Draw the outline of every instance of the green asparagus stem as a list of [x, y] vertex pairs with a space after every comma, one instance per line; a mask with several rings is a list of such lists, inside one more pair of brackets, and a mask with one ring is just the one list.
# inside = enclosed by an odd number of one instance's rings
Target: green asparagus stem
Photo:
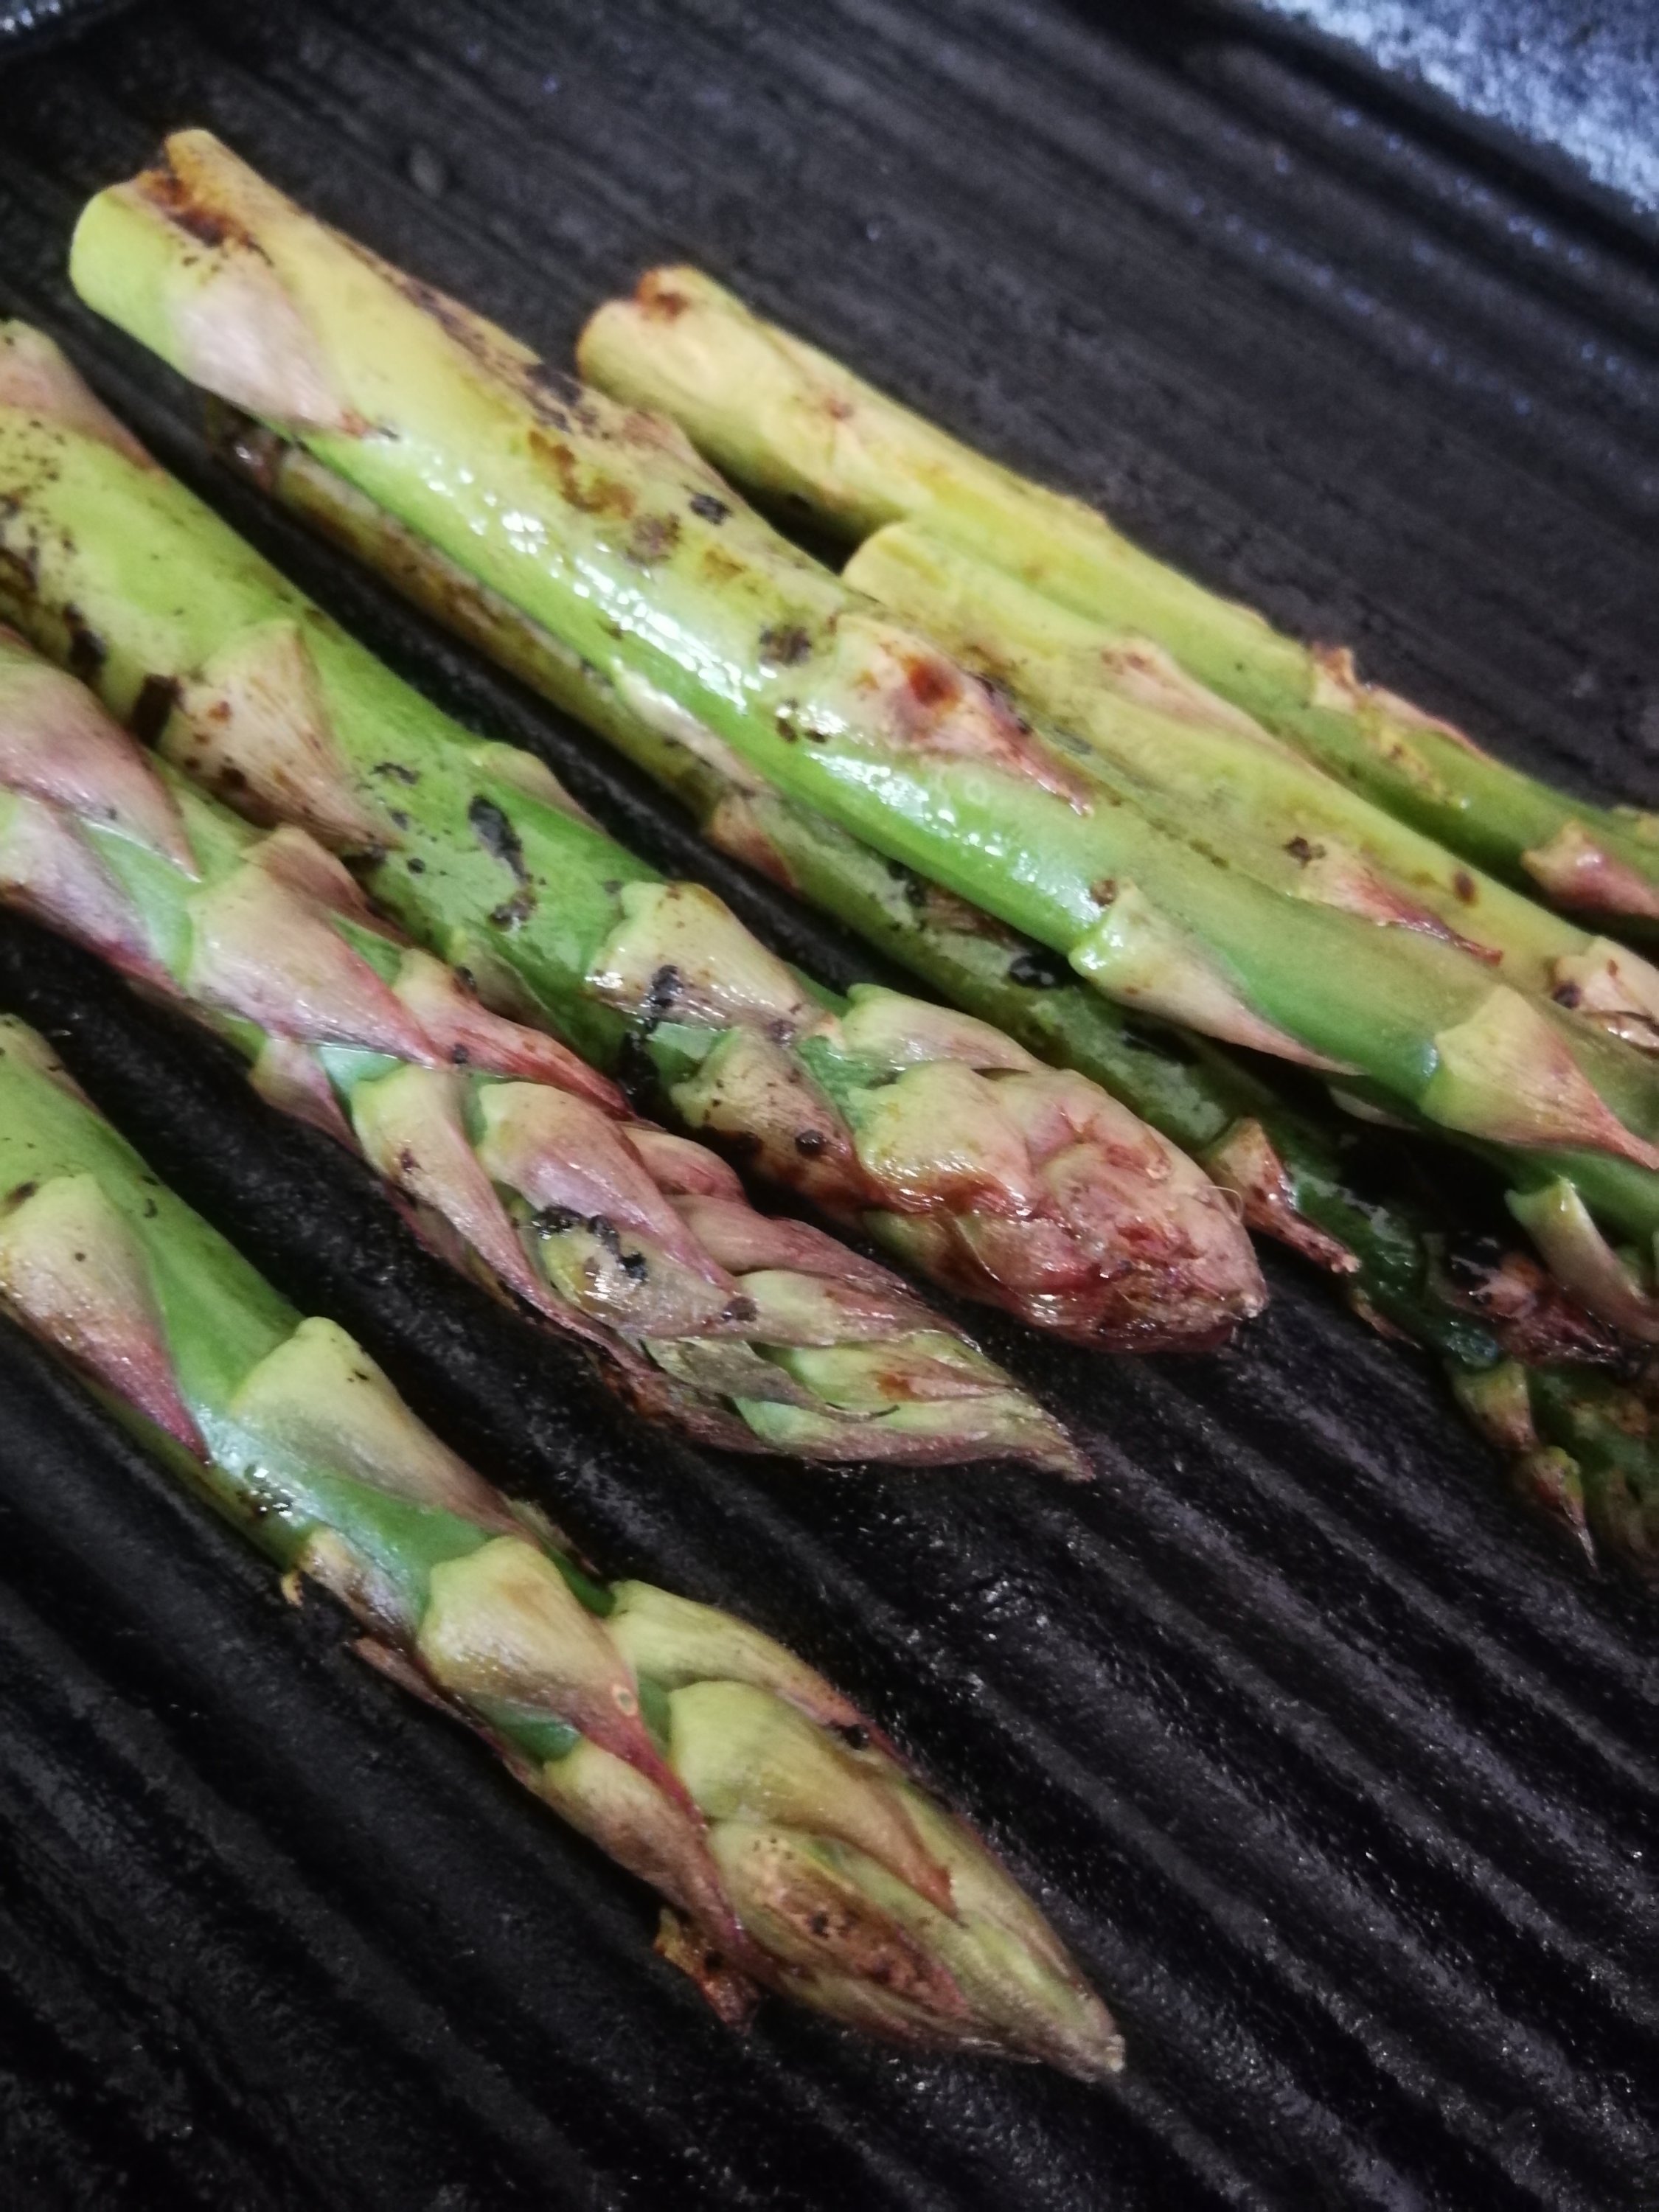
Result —
[[867, 1458], [926, 1464], [1013, 1452], [1075, 1473], [1077, 1456], [1055, 1424], [963, 1337], [921, 1306], [900, 1281], [803, 1224], [768, 1219], [748, 1207], [735, 1175], [712, 1152], [634, 1117], [617, 1088], [550, 1037], [488, 1012], [441, 963], [375, 922], [347, 871], [301, 830], [260, 833], [146, 756], [81, 685], [0, 630], [0, 899], [51, 923], [210, 1024], [246, 1056], [264, 1095], [354, 1146], [406, 1204], [439, 1250], [550, 1325], [587, 1341], [635, 1401], [711, 1442], [827, 1460]]
[[91, 1382], [161, 1457], [284, 1571], [332, 1592], [362, 1627], [363, 1656], [479, 1731], [524, 1784], [668, 1901], [661, 1947], [735, 2022], [763, 1986], [903, 2044], [1042, 2060], [1090, 2080], [1117, 2070], [1122, 2048], [1111, 2021], [1033, 1906], [963, 1824], [925, 1792], [844, 1697], [792, 1654], [732, 1616], [637, 1582], [598, 1583], [534, 1510], [508, 1502], [419, 1423], [364, 1351], [330, 1320], [300, 1317], [216, 1233], [165, 1188], [79, 1092], [33, 1030], [0, 1018], [0, 1307]]
[[1650, 931], [1659, 919], [1659, 817], [1624, 807], [1604, 808], [1565, 795], [1481, 751], [1460, 731], [1358, 678], [1348, 652], [1302, 644], [1275, 631], [1255, 612], [1212, 593], [1127, 541], [1097, 513], [990, 461], [857, 379], [835, 361], [763, 320], [702, 272], [679, 267], [647, 273], [633, 300], [606, 304], [590, 323], [580, 346], [584, 374], [617, 397], [672, 416], [718, 466], [761, 499], [787, 503], [854, 540], [907, 517], [1109, 629], [1123, 646], [1150, 641], [1193, 677], [1399, 817], [1511, 883], [1566, 908]]
[[[1140, 825], [1154, 830], [1145, 878], [1170, 851], [1169, 836], [1180, 832], [1201, 854], [1298, 899], [1331, 897], [1331, 884], [1310, 890], [1296, 880], [1316, 852], [1290, 812], [1279, 816], [1279, 826], [1293, 833], [1276, 853], [1270, 839], [1211, 848], [1202, 770], [1183, 783], [1148, 754], [1160, 755], [1166, 765], [1183, 741], [1179, 726], [1153, 726], [1153, 748], [1134, 746], [1135, 730], [1098, 672], [1098, 659], [1052, 648], [1069, 635], [1063, 610], [1050, 624], [1048, 604], [994, 569], [945, 550], [943, 588], [927, 579], [935, 565], [924, 548], [919, 562], [901, 550], [896, 560], [879, 551], [861, 570], [866, 584], [890, 581], [910, 617], [932, 612], [929, 635], [951, 650], [968, 647], [968, 665], [978, 665], [982, 655], [975, 641], [1006, 606], [1009, 623], [990, 654], [1013, 708], [1085, 734], [1097, 753], [1097, 774], [1110, 805], [1142, 812], [1143, 788], [1156, 782], [1155, 804]], [[1547, 1173], [1524, 1153], [1502, 1152], [1479, 1140], [1504, 1132], [1453, 1115], [1449, 1126], [1464, 1131], [1504, 1168], [1510, 1182], [1509, 1205], [1565, 1285], [1613, 1326], [1647, 1342], [1659, 1338], [1659, 1304], [1596, 1231], [1582, 1184], [1565, 1171]], [[1650, 1048], [1654, 1032], [1641, 1012], [1646, 963], [1604, 940], [1565, 957], [1547, 1000], [1534, 1006], [1534, 1034], [1541, 1042], [1543, 1017], [1560, 1025], [1557, 1007], [1564, 1003], [1584, 1046], [1586, 1024], [1629, 1042], [1632, 1030]], [[1408, 933], [1425, 927], [1442, 940], [1441, 981], [1453, 980], [1446, 952], [1481, 954], [1422, 911], [1391, 909], [1389, 886], [1380, 882], [1369, 895], [1348, 874], [1332, 902], [1388, 931], [1395, 951], [1405, 950]], [[1498, 1054], [1484, 1079], [1495, 1084], [1502, 1073], [1504, 1048], [1527, 1024], [1517, 989], [1486, 1000], [1486, 1013], [1474, 1016], [1476, 1031], [1500, 1007]], [[1626, 1113], [1639, 1102], [1633, 1060], [1626, 1060], [1620, 1090]], [[1620, 1084], [1617, 1047], [1595, 1055], [1602, 1077]], [[1523, 985], [1527, 963], [1505, 960], [1501, 972]], [[1420, 1119], [1442, 1119], [1425, 1102], [1439, 1076], [1431, 1078], [1430, 1092], [1415, 1102]], [[1126, 775], [1120, 763], [1131, 748], [1139, 754], [1135, 771]], [[1188, 812], [1184, 825], [1171, 792], [1184, 797]], [[1224, 793], [1211, 807], [1224, 817], [1229, 807]], [[1190, 860], [1177, 862], [1193, 882]], [[1571, 1054], [1567, 1024], [1559, 1030]], [[1535, 1084], [1544, 1062], [1531, 1062]], [[1225, 780], [1219, 760], [1208, 765]]]
[[1235, 707], [1190, 680], [1159, 647], [1123, 645], [1120, 634], [1047, 598], [1000, 568], [914, 523], [886, 525], [857, 550], [842, 575], [1024, 706], [1034, 704], [1097, 750], [1103, 773], [1157, 819], [1279, 889], [1384, 923], [1419, 929], [1468, 947], [1519, 988], [1547, 995], [1644, 1050], [1659, 1046], [1659, 971], [1625, 947], [1585, 932], [1475, 869], [1292, 750]]
[[479, 743], [374, 661], [163, 471], [84, 423], [92, 397], [39, 337], [14, 331], [9, 346], [22, 396], [7, 405], [0, 351], [0, 448], [9, 497], [0, 520], [0, 600], [44, 649], [66, 658], [89, 633], [100, 642], [94, 681], [115, 712], [158, 732], [162, 753], [255, 818], [302, 826], [355, 860], [374, 905], [426, 947], [467, 970], [486, 1000], [551, 1026], [588, 1060], [640, 1081], [686, 1126], [730, 1141], [752, 1164], [935, 1279], [1090, 1346], [1193, 1349], [1221, 1341], [1266, 1296], [1247, 1240], [1202, 1172], [1092, 1086], [1044, 1071], [1014, 1043], [957, 1016], [872, 986], [839, 1001], [788, 970], [702, 887], [664, 883], [578, 814], [541, 764], [508, 746]]
[[595, 684], [544, 633], [304, 451], [221, 405], [213, 416], [216, 447], [230, 465], [544, 696], [590, 723], [687, 808], [711, 843], [847, 923], [948, 1000], [1000, 1029], [1045, 1060], [1084, 1073], [1198, 1159], [1241, 1200], [1245, 1221], [1345, 1281], [1351, 1303], [1372, 1325], [1439, 1354], [1470, 1417], [1509, 1461], [1516, 1488], [1578, 1547], [1650, 1574], [1659, 1536], [1659, 1449], [1645, 1388], [1601, 1369], [1622, 1364], [1619, 1346], [1525, 1259], [1488, 1239], [1448, 1241], [1408, 1202], [1362, 1193], [1352, 1182], [1353, 1136], [1290, 1103], [1222, 1047], [1137, 1019], [1067, 976], [1052, 956], [768, 787], [736, 757], [696, 748], [626, 709], [611, 688]]
[[1659, 1308], [1602, 1231], [1632, 1239], [1644, 1269], [1659, 1226], [1659, 1078], [1625, 1046], [1503, 982], [1458, 947], [1278, 893], [1168, 833], [1090, 775], [1093, 749], [1061, 731], [1030, 728], [984, 686], [769, 530], [663, 423], [580, 389], [556, 388], [522, 346], [453, 303], [441, 302], [301, 213], [204, 133], [171, 140], [164, 166], [95, 198], [77, 228], [71, 271], [82, 295], [208, 389], [297, 436], [322, 460], [528, 616], [629, 706], [694, 743], [720, 743], [785, 793], [1063, 955], [1098, 990], [1188, 1026], [1341, 1075], [1355, 1095], [1486, 1146], [1534, 1206], [1527, 1224], [1558, 1273], [1590, 1302], [1659, 1334]]

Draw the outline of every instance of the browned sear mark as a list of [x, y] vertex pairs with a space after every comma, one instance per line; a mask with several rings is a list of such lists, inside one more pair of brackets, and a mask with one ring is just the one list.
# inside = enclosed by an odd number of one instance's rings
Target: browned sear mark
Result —
[[146, 196], [179, 228], [208, 248], [216, 250], [231, 244], [268, 259], [255, 237], [225, 212], [204, 204], [194, 197], [189, 184], [173, 166], [170, 152], [164, 149], [161, 160], [140, 179]]
[[675, 321], [691, 304], [684, 294], [675, 289], [655, 271], [648, 271], [641, 278], [636, 292], [636, 301], [642, 313], [654, 319], [668, 322]]
[[768, 660], [780, 666], [797, 665], [809, 657], [812, 649], [811, 635], [800, 624], [775, 624], [761, 631], [759, 641], [761, 650]]
[[175, 679], [153, 672], [143, 678], [129, 719], [132, 732], [141, 744], [152, 746], [159, 738], [177, 702], [178, 687]]
[[921, 708], [931, 710], [944, 706], [958, 695], [961, 687], [953, 670], [939, 658], [930, 655], [919, 655], [906, 661], [906, 680], [912, 696]]
[[569, 445], [539, 425], [532, 425], [527, 439], [532, 454], [549, 466], [556, 480], [561, 497], [569, 506], [584, 514], [625, 520], [634, 514], [635, 503], [633, 492], [620, 481], [598, 474], [584, 481], [577, 455]]
[[627, 558], [641, 566], [650, 567], [670, 554], [679, 539], [680, 526], [677, 517], [649, 514], [638, 516], [630, 528], [626, 544]]

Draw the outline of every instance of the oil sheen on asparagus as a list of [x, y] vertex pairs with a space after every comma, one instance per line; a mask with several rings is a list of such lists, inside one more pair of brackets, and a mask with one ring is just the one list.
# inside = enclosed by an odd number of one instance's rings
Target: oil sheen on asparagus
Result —
[[216, 444], [227, 462], [534, 689], [588, 722], [688, 809], [710, 842], [848, 924], [941, 995], [999, 1027], [1046, 1060], [1085, 1073], [1199, 1160], [1239, 1198], [1247, 1223], [1333, 1275], [1370, 1324], [1441, 1356], [1461, 1406], [1508, 1461], [1517, 1491], [1577, 1547], [1649, 1576], [1659, 1569], [1659, 1421], [1645, 1359], [1587, 1313], [1527, 1256], [1397, 1188], [1402, 1167], [1389, 1146], [1310, 1097], [1292, 1101], [1224, 1046], [1133, 1017], [1076, 981], [1045, 951], [854, 839], [823, 816], [781, 796], [736, 757], [686, 744], [592, 683], [545, 633], [298, 446], [221, 405], [215, 412]]
[[477, 1730], [526, 1786], [666, 1900], [659, 1946], [735, 2023], [763, 1988], [781, 1991], [848, 2024], [914, 2046], [1041, 2060], [1090, 2080], [1117, 2070], [1122, 2048], [1111, 2021], [1033, 1905], [961, 1822], [923, 1789], [842, 1695], [784, 1648], [732, 1615], [637, 1582], [598, 1582], [533, 1510], [508, 1501], [422, 1425], [362, 1347], [327, 1318], [301, 1318], [227, 1243], [166, 1188], [78, 1091], [34, 1031], [0, 1018], [0, 1308], [90, 1382], [159, 1457], [291, 1577], [328, 1589], [356, 1620], [362, 1656]]
[[1649, 1269], [1659, 1216], [1659, 1079], [1638, 1054], [1589, 1022], [1502, 980], [1463, 945], [1280, 892], [1183, 840], [1099, 783], [1086, 740], [1024, 721], [981, 683], [769, 530], [657, 419], [550, 379], [517, 342], [418, 287], [306, 216], [202, 133], [173, 139], [162, 166], [94, 201], [77, 229], [72, 274], [85, 296], [208, 388], [296, 434], [322, 459], [525, 612], [632, 708], [696, 741], [725, 745], [789, 795], [1063, 955], [1096, 989], [1188, 1026], [1341, 1076], [1350, 1096], [1483, 1146], [1503, 1166], [1532, 1235], [1586, 1300], [1655, 1332], [1655, 1304], [1616, 1237]]
[[923, 1307], [901, 1281], [805, 1224], [764, 1218], [748, 1205], [732, 1170], [704, 1147], [638, 1119], [614, 1085], [550, 1036], [488, 1012], [443, 963], [378, 923], [346, 869], [303, 829], [256, 830], [141, 750], [81, 684], [0, 629], [0, 899], [48, 922], [212, 1026], [246, 1058], [262, 1094], [353, 1146], [401, 1198], [439, 1250], [551, 1326], [587, 1342], [635, 1403], [711, 1442], [823, 1458], [931, 1463], [1008, 1453], [1073, 1471], [1076, 1455], [1058, 1426], [967, 1340]]

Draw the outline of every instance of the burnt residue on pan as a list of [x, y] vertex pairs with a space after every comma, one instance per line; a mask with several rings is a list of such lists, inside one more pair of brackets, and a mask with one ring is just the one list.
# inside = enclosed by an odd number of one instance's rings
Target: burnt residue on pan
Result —
[[[1655, 1619], [1648, 1601], [1589, 1582], [1521, 1519], [1433, 1378], [1274, 1257], [1274, 1307], [1236, 1352], [1203, 1362], [1104, 1361], [987, 1324], [994, 1350], [1076, 1418], [1100, 1480], [1078, 1491], [987, 1469], [913, 1479], [738, 1465], [624, 1420], [586, 1369], [428, 1261], [349, 1159], [259, 1109], [230, 1063], [38, 931], [0, 924], [0, 1001], [37, 1020], [163, 1171], [302, 1302], [336, 1312], [487, 1471], [535, 1492], [596, 1558], [743, 1609], [834, 1673], [992, 1832], [1122, 2013], [1131, 2065], [1109, 2094], [1025, 2070], [910, 2062], [774, 2006], [738, 2040], [653, 1954], [644, 1894], [504, 1784], [479, 1751], [356, 1668], [325, 1604], [285, 1607], [265, 1576], [12, 1334], [0, 1334], [0, 2197], [33, 2206], [489, 2212], [518, 2205], [981, 2208], [1625, 2208], [1659, 2173]], [[584, 313], [651, 264], [690, 257], [1007, 459], [1107, 501], [1126, 526], [1304, 634], [1352, 640], [1375, 674], [1550, 774], [1651, 803], [1659, 655], [1650, 597], [1659, 283], [1630, 232], [1452, 123], [1231, 11], [971, 0], [586, 0], [529, 11], [496, 0], [159, 0], [0, 75], [0, 305], [52, 328], [147, 438], [383, 652], [482, 730], [538, 744], [585, 805], [662, 866], [710, 878], [782, 950], [839, 982], [865, 964], [830, 928], [697, 849], [659, 799], [210, 467], [186, 392], [75, 305], [61, 271], [81, 198], [148, 158], [165, 128], [204, 123], [325, 215], [565, 358]]]

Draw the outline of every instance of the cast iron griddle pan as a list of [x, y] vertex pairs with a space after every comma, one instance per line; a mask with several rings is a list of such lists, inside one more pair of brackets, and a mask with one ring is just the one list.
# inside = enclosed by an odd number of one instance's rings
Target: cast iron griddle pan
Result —
[[[1087, 1492], [995, 1471], [902, 1478], [724, 1462], [623, 1419], [568, 1348], [536, 1338], [424, 1259], [347, 1159], [259, 1108], [230, 1066], [44, 935], [0, 923], [0, 1000], [40, 1024], [156, 1165], [307, 1308], [335, 1313], [485, 1470], [525, 1486], [608, 1564], [743, 1609], [811, 1656], [888, 1723], [1008, 1852], [1122, 2014], [1132, 2063], [1109, 2094], [1032, 2072], [900, 2058], [775, 2006], [738, 2040], [652, 1953], [647, 1897], [512, 1789], [481, 1750], [368, 1676], [322, 1603], [300, 1610], [9, 1331], [0, 1345], [0, 2198], [21, 2208], [503, 2212], [514, 2206], [1073, 2208], [1638, 2206], [1659, 2193], [1655, 1615], [1636, 1595], [1589, 1582], [1519, 1517], [1432, 1376], [1274, 1260], [1272, 1313], [1226, 1358], [1152, 1364], [1086, 1358], [983, 1321], [993, 1348], [1074, 1417], [1099, 1473]], [[1652, 803], [1659, 682], [1652, 545], [1659, 286], [1639, 237], [1471, 134], [1254, 27], [1188, 9], [935, 0], [331, 0], [143, 6], [0, 77], [0, 304], [53, 329], [151, 443], [376, 647], [475, 724], [539, 745], [588, 805], [660, 863], [714, 880], [775, 942], [834, 978], [856, 972], [851, 946], [699, 851], [661, 801], [210, 469], [188, 395], [73, 303], [62, 270], [77, 205], [185, 122], [208, 125], [309, 205], [564, 357], [586, 311], [653, 260], [689, 256], [982, 444], [1091, 495], [1162, 550], [1301, 630], [1359, 644], [1372, 671], [1552, 775]]]

